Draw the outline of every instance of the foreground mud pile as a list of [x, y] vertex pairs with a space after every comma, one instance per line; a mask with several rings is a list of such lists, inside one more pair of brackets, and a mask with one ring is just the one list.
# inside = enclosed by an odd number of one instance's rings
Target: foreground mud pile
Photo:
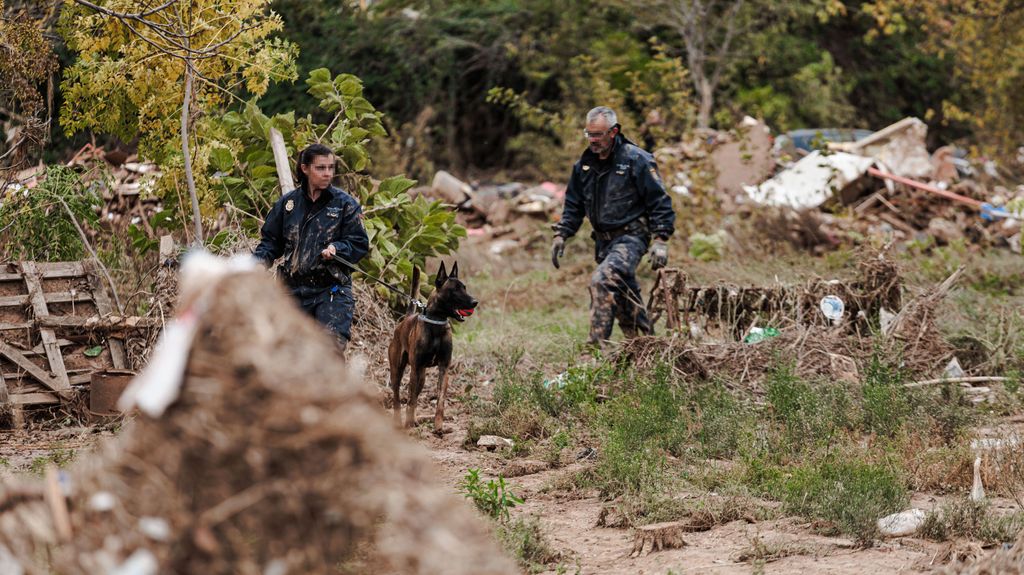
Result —
[[[184, 271], [178, 327], [191, 332], [191, 342], [168, 329], [163, 347], [155, 351], [147, 384], [135, 401], [152, 415], [140, 415], [117, 438], [65, 474], [51, 471], [48, 482], [0, 485], [0, 572], [34, 573], [370, 573], [518, 573], [492, 540], [488, 527], [448, 488], [435, 482], [427, 456], [408, 437], [394, 429], [375, 399], [375, 390], [337, 358], [331, 341], [314, 322], [302, 315], [264, 271], [226, 271], [224, 262], [206, 259], [203, 272]], [[159, 396], [172, 399], [161, 414]]]

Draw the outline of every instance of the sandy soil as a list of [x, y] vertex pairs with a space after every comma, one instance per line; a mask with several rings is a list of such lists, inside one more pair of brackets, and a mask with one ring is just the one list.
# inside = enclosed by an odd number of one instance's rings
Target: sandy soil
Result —
[[[569, 466], [507, 479], [513, 491], [527, 501], [513, 510], [513, 516], [537, 516], [551, 544], [564, 555], [561, 565], [565, 573], [587, 575], [656, 575], [691, 573], [733, 574], [758, 572], [787, 574], [804, 573], [841, 574], [878, 573], [922, 573], [940, 566], [945, 546], [920, 539], [904, 538], [885, 541], [870, 549], [858, 548], [850, 538], [817, 536], [808, 522], [793, 517], [750, 524], [741, 520], [718, 526], [705, 532], [687, 534], [685, 548], [655, 552], [638, 558], [630, 558], [633, 542], [632, 529], [597, 527], [597, 519], [604, 502], [594, 495], [578, 499], [568, 498], [554, 490], [544, 493], [544, 487], [563, 474], [573, 470]], [[501, 453], [464, 448], [468, 415], [451, 408], [453, 432], [437, 438], [424, 431], [414, 431], [429, 450], [445, 482], [456, 487], [469, 468], [479, 468], [482, 475], [493, 478], [506, 473], [513, 461]], [[785, 556], [765, 562], [762, 570], [755, 560], [748, 558], [756, 540]], [[912, 504], [927, 509], [937, 504], [934, 498], [917, 496]], [[680, 493], [681, 497], [703, 495], [698, 493]], [[560, 573], [555, 567], [545, 573]]]

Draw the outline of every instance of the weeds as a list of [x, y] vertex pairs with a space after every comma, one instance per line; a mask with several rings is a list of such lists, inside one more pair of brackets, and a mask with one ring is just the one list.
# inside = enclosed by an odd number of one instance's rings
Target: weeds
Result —
[[46, 455], [34, 458], [29, 466], [29, 470], [33, 475], [41, 476], [45, 474], [46, 469], [51, 463], [62, 469], [73, 461], [76, 455], [76, 451], [66, 448], [55, 448]]
[[768, 400], [770, 407], [770, 419], [781, 426], [782, 435], [771, 448], [775, 450], [795, 455], [815, 448], [829, 446], [840, 432], [851, 427], [852, 419], [852, 402], [845, 388], [833, 385], [822, 385], [814, 386], [796, 376], [792, 364], [782, 363], [768, 374], [766, 383]]
[[493, 519], [500, 521], [508, 521], [510, 517], [509, 510], [525, 501], [506, 489], [505, 478], [499, 477], [497, 481], [489, 480], [486, 484], [482, 482], [479, 476], [479, 469], [469, 469], [459, 488], [465, 497], [472, 500], [478, 509]]
[[1024, 527], [1024, 512], [1018, 511], [1009, 514], [1001, 515], [994, 513], [987, 501], [976, 502], [965, 498], [948, 503], [927, 515], [919, 532], [922, 537], [938, 541], [946, 541], [953, 538], [968, 538], [981, 541], [987, 544], [996, 544], [1015, 541]]
[[562, 560], [562, 554], [551, 546], [542, 532], [539, 519], [534, 516], [528, 519], [518, 518], [512, 522], [503, 524], [498, 527], [498, 538], [502, 545], [512, 556], [516, 558], [521, 568], [530, 573], [536, 573], [546, 570], [547, 566]]
[[900, 476], [887, 466], [866, 461], [850, 456], [834, 456], [800, 465], [792, 469], [792, 474], [782, 482], [780, 495], [787, 512], [828, 521], [834, 524], [837, 530], [855, 536], [861, 543], [871, 541], [877, 533], [877, 519], [902, 509], [910, 500]]
[[864, 431], [891, 438], [897, 435], [901, 430], [912, 409], [904, 383], [904, 374], [896, 367], [883, 362], [877, 349], [870, 359], [862, 389], [862, 425]]

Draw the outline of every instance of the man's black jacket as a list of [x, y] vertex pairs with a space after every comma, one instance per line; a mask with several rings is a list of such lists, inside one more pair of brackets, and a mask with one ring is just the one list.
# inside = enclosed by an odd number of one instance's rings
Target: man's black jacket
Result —
[[354, 264], [367, 254], [369, 247], [368, 237], [361, 221], [362, 213], [358, 201], [337, 187], [330, 186], [320, 194], [316, 202], [312, 202], [302, 188], [295, 189], [281, 197], [272, 208], [261, 230], [262, 239], [253, 254], [268, 266], [282, 256], [287, 257], [280, 267], [289, 285], [329, 283], [329, 276], [344, 281], [351, 271], [331, 260], [325, 261], [320, 254], [330, 244], [334, 245], [338, 256]]
[[646, 215], [648, 229], [653, 236], [668, 237], [673, 233], [675, 216], [670, 199], [666, 193], [652, 155], [634, 144], [622, 135], [618, 133], [611, 156], [603, 161], [588, 148], [574, 166], [567, 189], [561, 221], [555, 226], [555, 234], [568, 238], [577, 233], [585, 214], [596, 231], [609, 232], [619, 229]]

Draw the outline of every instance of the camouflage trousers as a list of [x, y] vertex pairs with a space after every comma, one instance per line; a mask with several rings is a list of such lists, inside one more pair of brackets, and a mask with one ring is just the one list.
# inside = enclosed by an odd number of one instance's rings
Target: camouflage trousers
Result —
[[321, 323], [335, 338], [340, 351], [344, 352], [348, 342], [351, 338], [350, 332], [353, 319], [354, 300], [351, 283], [344, 285], [336, 285], [326, 288], [303, 286], [297, 286], [290, 289], [301, 309]]
[[636, 268], [647, 249], [648, 242], [644, 237], [636, 235], [624, 235], [607, 242], [598, 242], [596, 248], [597, 269], [592, 274], [589, 289], [591, 297], [591, 324], [589, 342], [596, 345], [611, 338], [613, 322], [616, 318], [626, 338], [632, 338], [639, 334], [653, 335], [653, 327], [649, 321], [635, 273]]

